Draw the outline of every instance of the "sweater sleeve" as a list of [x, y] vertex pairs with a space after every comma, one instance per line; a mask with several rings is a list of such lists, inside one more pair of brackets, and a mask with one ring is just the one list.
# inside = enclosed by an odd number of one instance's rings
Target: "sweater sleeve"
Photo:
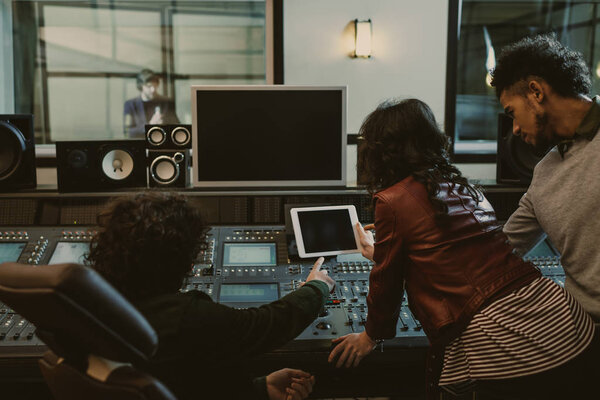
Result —
[[262, 306], [245, 309], [237, 309], [213, 302], [199, 301], [191, 305], [186, 314], [187, 327], [185, 331], [196, 332], [198, 340], [205, 339], [213, 343], [212, 349], [203, 348], [205, 352], [218, 353], [220, 359], [242, 359], [266, 352], [283, 345], [297, 336], [317, 317], [329, 294], [328, 287], [324, 282], [312, 281], [305, 284], [300, 288], [276, 301]]
[[268, 391], [267, 392], [266, 381], [266, 376], [259, 376], [261, 377], [254, 378], [252, 381], [253, 386], [256, 393], [257, 399], [262, 400], [269, 400]]
[[391, 207], [381, 198], [377, 198], [375, 208], [375, 228], [377, 239], [374, 250], [374, 256], [375, 266], [370, 274], [370, 285], [367, 299], [368, 309], [368, 315], [366, 325], [367, 334], [373, 339], [380, 339], [393, 338], [396, 333], [396, 326], [400, 310], [403, 293], [403, 280], [401, 260], [400, 254], [394, 254], [394, 249], [401, 249], [401, 239], [396, 231], [396, 217]]
[[518, 208], [510, 217], [504, 226], [503, 230], [512, 246], [514, 247], [518, 254], [522, 256], [526, 253], [544, 238], [545, 234], [538, 222], [533, 204], [531, 200], [531, 194], [528, 190], [520, 199]]

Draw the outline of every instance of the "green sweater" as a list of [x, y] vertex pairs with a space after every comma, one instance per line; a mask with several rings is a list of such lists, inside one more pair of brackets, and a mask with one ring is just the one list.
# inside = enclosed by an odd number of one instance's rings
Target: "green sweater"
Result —
[[275, 349], [296, 337], [316, 318], [328, 296], [328, 286], [321, 281], [311, 281], [299, 289], [274, 302], [259, 307], [239, 310], [215, 303], [203, 292], [195, 291], [165, 295], [137, 302], [136, 306], [157, 332], [159, 337], [159, 347], [147, 370], [161, 380], [180, 400], [191, 399], [266, 399], [265, 379], [255, 379], [247, 372], [253, 356]]

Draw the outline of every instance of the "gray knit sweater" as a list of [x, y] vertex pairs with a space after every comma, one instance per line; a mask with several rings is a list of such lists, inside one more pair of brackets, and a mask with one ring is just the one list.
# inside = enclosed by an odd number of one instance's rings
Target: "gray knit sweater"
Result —
[[539, 163], [535, 168], [531, 185], [520, 201], [518, 209], [510, 218], [504, 227], [504, 231], [512, 244], [520, 254], [524, 254], [547, 235], [551, 242], [561, 252], [561, 260], [566, 276], [566, 287], [591, 315], [595, 322], [600, 322], [600, 134], [594, 134], [598, 131], [600, 106], [598, 98], [594, 98], [595, 121], [590, 121], [589, 113], [580, 127], [586, 123], [588, 128], [594, 125], [594, 131], [586, 135], [577, 135], [570, 149], [561, 157], [555, 146]]

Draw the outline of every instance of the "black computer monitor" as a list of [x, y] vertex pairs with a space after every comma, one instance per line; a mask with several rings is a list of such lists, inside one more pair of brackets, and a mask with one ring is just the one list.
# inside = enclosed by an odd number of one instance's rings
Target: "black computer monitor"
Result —
[[193, 174], [194, 186], [207, 188], [280, 187], [342, 187], [346, 185], [346, 87], [293, 86], [273, 85], [269, 86], [192, 86]]

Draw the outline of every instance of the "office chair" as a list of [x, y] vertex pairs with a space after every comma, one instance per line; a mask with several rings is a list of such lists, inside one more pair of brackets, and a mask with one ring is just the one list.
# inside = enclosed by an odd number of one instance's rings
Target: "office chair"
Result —
[[157, 334], [142, 315], [119, 293], [98, 274], [90, 268], [74, 264], [35, 266], [13, 263], [2, 263], [0, 267], [0, 299], [36, 326], [36, 334], [50, 349], [39, 362], [42, 374], [56, 400], [176, 400], [173, 394], [158, 380], [134, 367], [143, 364], [156, 352], [158, 344]]

